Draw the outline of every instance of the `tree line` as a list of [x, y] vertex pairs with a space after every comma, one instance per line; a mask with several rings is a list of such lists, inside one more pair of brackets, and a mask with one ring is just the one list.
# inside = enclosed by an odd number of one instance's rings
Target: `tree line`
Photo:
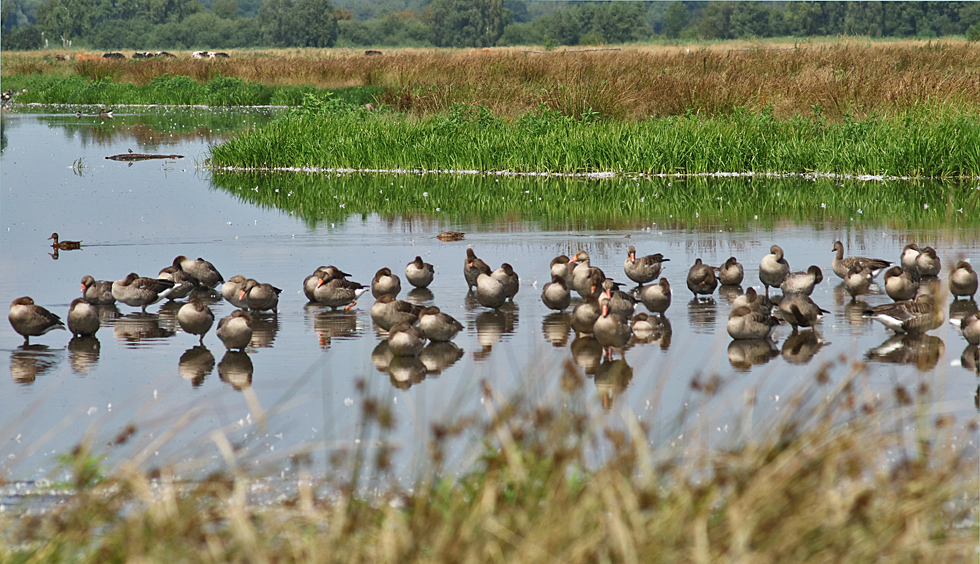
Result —
[[926, 38], [959, 35], [980, 40], [980, 2], [746, 2], [724, 1], [698, 2], [542, 2], [514, 0], [275, 0], [2, 0], [2, 49], [37, 49], [55, 47], [86, 47], [94, 49], [166, 49], [270, 47], [399, 47], [484, 47], [514, 45], [574, 46], [640, 42], [660, 38], [683, 40], [853, 35]]

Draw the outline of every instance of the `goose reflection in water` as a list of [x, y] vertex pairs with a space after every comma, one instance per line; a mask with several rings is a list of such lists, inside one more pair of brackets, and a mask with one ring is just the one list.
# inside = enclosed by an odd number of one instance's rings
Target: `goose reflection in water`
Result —
[[718, 288], [719, 295], [724, 299], [727, 304], [731, 305], [735, 298], [745, 293], [741, 285], [723, 285]]
[[542, 334], [547, 341], [551, 343], [554, 347], [563, 347], [567, 345], [571, 329], [571, 314], [564, 312], [554, 312], [544, 317], [542, 321]]
[[307, 304], [304, 309], [307, 318], [312, 325], [320, 347], [325, 349], [331, 346], [333, 338], [342, 339], [356, 338], [361, 334], [358, 325], [356, 312], [339, 310], [333, 311], [326, 307], [315, 304]]
[[415, 288], [406, 294], [406, 301], [416, 305], [423, 306], [431, 305], [434, 299], [434, 295], [432, 291], [427, 288]]
[[439, 375], [443, 371], [447, 369], [457, 362], [463, 355], [465, 351], [452, 342], [430, 342], [422, 350], [418, 358], [424, 364], [427, 375]]
[[812, 330], [800, 331], [789, 335], [783, 344], [781, 353], [783, 357], [788, 363], [801, 365], [809, 363], [817, 353], [826, 343], [816, 332]]
[[594, 376], [603, 356], [603, 346], [591, 335], [578, 335], [571, 344], [570, 348], [573, 360], [576, 365], [582, 368], [585, 373]]
[[387, 371], [390, 377], [391, 384], [396, 388], [405, 390], [418, 383], [422, 382], [426, 376], [426, 366], [418, 356], [393, 356], [388, 364]]
[[519, 306], [512, 302], [508, 302], [498, 309], [483, 309], [471, 323], [476, 328], [478, 344], [481, 346], [481, 350], [474, 353], [474, 359], [479, 360], [486, 359], [492, 351], [492, 346], [503, 340], [504, 336], [511, 335], [515, 332], [519, 319]]
[[218, 364], [218, 373], [221, 380], [228, 383], [235, 389], [240, 391], [250, 387], [252, 383], [253, 375], [253, 364], [247, 353], [240, 351], [234, 351], [228, 350]]
[[950, 302], [949, 315], [950, 322], [956, 321], [955, 326], [958, 327], [960, 326], [959, 320], [961, 320], [977, 313], [978, 309], [976, 302], [965, 300], [954, 300]]
[[633, 317], [632, 328], [633, 331], [631, 344], [659, 344], [662, 350], [668, 350], [671, 342], [672, 334], [672, 327], [669, 319], [662, 315], [656, 316], [647, 316], [646, 314], [640, 313]]
[[[174, 336], [176, 331], [161, 326], [161, 317], [156, 314], [138, 312], [118, 317], [113, 324], [113, 335], [117, 340], [124, 341], [131, 347], [137, 347]], [[176, 324], [175, 317], [172, 323]]]
[[732, 340], [728, 347], [727, 351], [730, 363], [732, 367], [742, 371], [746, 371], [753, 366], [767, 363], [773, 358], [780, 355], [780, 351], [776, 347], [774, 343], [769, 339], [749, 339], [745, 340]]
[[36, 345], [21, 345], [11, 353], [10, 362], [10, 370], [13, 381], [23, 384], [32, 384], [37, 377], [54, 369], [61, 361], [60, 355], [46, 345], [34, 344]]
[[980, 346], [971, 344], [966, 347], [961, 355], [960, 361], [962, 367], [979, 376], [980, 376]]
[[904, 334], [899, 334], [893, 336], [880, 345], [868, 351], [866, 358], [879, 362], [906, 364], [915, 365], [921, 371], [927, 371], [936, 367], [940, 358], [945, 354], [945, 344], [939, 337], [923, 334], [916, 335]]
[[111, 326], [121, 315], [121, 314], [118, 308], [115, 304], [109, 304], [107, 305], [97, 305], [95, 306], [98, 312], [101, 326], [106, 327]]
[[688, 305], [688, 313], [690, 323], [694, 332], [700, 334], [714, 334], [716, 329], [717, 305], [713, 297], [709, 296], [705, 298], [695, 298], [690, 301]]
[[211, 352], [205, 347], [201, 345], [197, 345], [187, 350], [181, 355], [178, 365], [178, 370], [182, 378], [190, 382], [193, 387], [198, 387], [203, 383], [206, 377], [211, 374], [215, 366], [215, 358]]
[[629, 366], [624, 358], [613, 360], [604, 357], [601, 362], [596, 368], [594, 378], [595, 385], [601, 397], [603, 410], [610, 410], [616, 397], [624, 392], [633, 378], [633, 369]]
[[[860, 335], [864, 334], [868, 331], [868, 327], [873, 323], [872, 319], [864, 316], [865, 311], [871, 309], [871, 306], [866, 302], [862, 300], [849, 301], [843, 305], [843, 311], [842, 316], [844, 321], [848, 324], [852, 335]], [[838, 318], [842, 315], [838, 314]]]
[[276, 338], [280, 325], [278, 316], [274, 313], [252, 311], [250, 314], [252, 321], [251, 325], [252, 329], [252, 335], [249, 347], [256, 348], [271, 347]]
[[86, 375], [90, 369], [96, 365], [100, 357], [101, 343], [95, 336], [76, 337], [71, 338], [68, 344], [68, 355], [69, 361], [72, 371], [80, 375]]
[[372, 363], [379, 372], [387, 373], [389, 365], [394, 356], [388, 345], [387, 339], [382, 339], [372, 351], [371, 356]]

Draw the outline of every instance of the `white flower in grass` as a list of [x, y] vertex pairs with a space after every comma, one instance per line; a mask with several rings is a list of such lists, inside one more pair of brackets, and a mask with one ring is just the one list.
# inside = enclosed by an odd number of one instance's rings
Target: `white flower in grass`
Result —
[[860, 207], [857, 211], [858, 214], [863, 214], [863, 212], [861, 208]]
[[825, 203], [821, 203], [820, 207], [824, 209], [826, 209], [826, 205]]
[[923, 206], [925, 210], [929, 209], [929, 205], [928, 204], [924, 204]]
[[426, 191], [427, 192], [423, 192], [423, 197], [428, 197], [428, 192]]

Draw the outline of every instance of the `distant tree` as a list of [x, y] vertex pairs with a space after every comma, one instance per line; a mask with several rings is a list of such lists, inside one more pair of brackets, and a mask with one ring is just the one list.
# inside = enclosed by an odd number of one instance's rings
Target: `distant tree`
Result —
[[730, 19], [736, 2], [721, 2], [713, 1], [708, 4], [703, 11], [701, 20], [699, 26], [699, 32], [702, 37], [706, 39], [725, 39], [730, 37], [729, 30]]
[[35, 25], [20, 26], [11, 31], [4, 31], [0, 43], [0, 47], [4, 50], [36, 50], [44, 47], [43, 42], [42, 32], [39, 26]]
[[296, 32], [296, 45], [308, 47], [330, 47], [335, 43], [338, 33], [337, 21], [333, 14], [333, 6], [330, 0], [297, 0], [293, 6], [294, 20], [301, 26]]
[[771, 35], [770, 10], [768, 6], [758, 2], [735, 2], [731, 14], [729, 22], [729, 37], [736, 38], [759, 37], [766, 37]]
[[432, 44], [442, 47], [487, 47], [495, 45], [502, 34], [504, 28], [511, 20], [510, 14], [504, 9], [502, 0], [434, 0], [429, 6], [425, 18], [429, 22]]
[[220, 18], [227, 19], [235, 19], [241, 16], [237, 0], [214, 0], [211, 5], [211, 11]]
[[881, 2], [873, 1], [866, 2], [848, 2], [846, 8], [844, 19], [844, 33], [852, 35], [859, 35], [880, 36], [882, 32], [883, 11]]
[[668, 7], [663, 22], [663, 32], [666, 37], [672, 39], [677, 39], [684, 28], [690, 20], [690, 16], [687, 9], [682, 2], [674, 0]]
[[591, 4], [591, 15], [589, 27], [589, 31], [597, 39], [589, 43], [622, 43], [649, 38], [654, 31], [644, 17], [644, 8], [642, 2], [606, 2]]
[[264, 0], [257, 16], [259, 22], [262, 44], [270, 46], [281, 47], [294, 46], [297, 42], [296, 33], [302, 23], [295, 19], [296, 13], [293, 9], [293, 0]]

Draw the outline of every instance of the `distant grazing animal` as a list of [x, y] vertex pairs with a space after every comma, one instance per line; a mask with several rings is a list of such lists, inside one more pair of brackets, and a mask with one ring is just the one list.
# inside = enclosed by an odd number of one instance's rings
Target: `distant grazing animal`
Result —
[[221, 58], [230, 58], [230, 54], [223, 52], [213, 52], [208, 54], [210, 59]]
[[102, 55], [102, 58], [107, 59], [124, 59], [126, 58], [124, 54], [119, 52], [107, 52]]
[[383, 55], [383, 52], [379, 50], [366, 50], [364, 54], [367, 56], [378, 56]]
[[170, 58], [176, 58], [176, 55], [173, 54], [169, 52], [163, 51], [158, 51], [155, 55]]
[[210, 58], [210, 53], [207, 51], [198, 51], [193, 53], [192, 52], [192, 57], [198, 59]]

